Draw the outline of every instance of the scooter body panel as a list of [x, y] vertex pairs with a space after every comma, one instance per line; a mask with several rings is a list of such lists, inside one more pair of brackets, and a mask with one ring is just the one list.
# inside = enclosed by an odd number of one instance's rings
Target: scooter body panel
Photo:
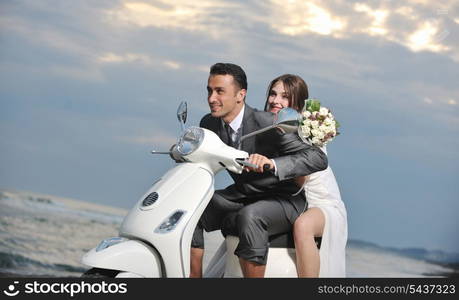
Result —
[[[169, 171], [158, 181], [152, 186], [125, 218], [120, 228], [120, 236], [130, 238], [136, 238], [144, 241], [154, 246], [161, 256], [167, 277], [188, 277], [190, 265], [190, 249], [193, 232], [198, 221], [214, 192], [214, 175], [207, 168], [195, 163], [181, 163]], [[161, 230], [172, 216], [177, 214], [181, 217], [173, 217], [175, 224], [171, 230]], [[154, 193], [158, 196], [156, 201], [145, 207], [144, 200]]]
[[118, 270], [135, 274], [140, 277], [161, 277], [161, 263], [159, 255], [154, 249], [142, 242], [134, 240], [129, 240], [124, 242], [119, 243], [98, 251], [97, 248], [93, 248], [82, 257], [82, 263], [86, 265], [98, 268], [114, 270]]

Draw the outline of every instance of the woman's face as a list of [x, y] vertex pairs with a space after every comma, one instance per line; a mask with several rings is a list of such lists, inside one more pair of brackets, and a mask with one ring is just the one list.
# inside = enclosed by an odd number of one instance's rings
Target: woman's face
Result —
[[280, 110], [284, 108], [289, 106], [289, 96], [285, 90], [284, 85], [282, 81], [278, 81], [278, 82], [274, 84], [269, 93], [268, 102], [268, 111], [271, 112], [276, 113]]

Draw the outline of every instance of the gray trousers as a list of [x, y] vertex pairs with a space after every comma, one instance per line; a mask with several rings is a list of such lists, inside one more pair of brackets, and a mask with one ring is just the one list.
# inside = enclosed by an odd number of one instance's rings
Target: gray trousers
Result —
[[259, 198], [250, 198], [238, 199], [238, 201], [230, 201], [225, 198], [223, 190], [217, 190], [208, 205], [198, 223], [193, 235], [192, 244], [192, 248], [204, 248], [203, 228], [208, 232], [216, 230], [221, 230], [224, 235], [234, 235], [239, 237], [239, 243], [235, 251], [235, 255], [246, 260], [260, 264], [265, 265], [267, 261], [267, 257], [269, 246], [269, 236], [287, 232], [291, 230], [294, 220], [302, 213], [290, 201], [302, 201], [306, 204], [304, 193], [300, 193], [296, 196], [276, 195], [263, 196]]

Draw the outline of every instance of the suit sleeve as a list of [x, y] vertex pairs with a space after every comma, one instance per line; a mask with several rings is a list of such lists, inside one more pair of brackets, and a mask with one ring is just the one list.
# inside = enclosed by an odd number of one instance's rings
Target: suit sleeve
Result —
[[325, 170], [328, 165], [328, 160], [326, 154], [317, 146], [305, 144], [296, 133], [282, 134], [279, 133], [278, 139], [279, 137], [280, 156], [275, 158], [274, 159], [276, 165], [278, 178], [281, 181], [294, 178], [301, 176], [305, 176], [315, 172]]
[[200, 121], [200, 123], [199, 127], [205, 128], [208, 129], [209, 119], [210, 119], [209, 115], [205, 115]]
[[[272, 135], [264, 141], [269, 140], [278, 151], [274, 159], [277, 170], [277, 176], [267, 172], [261, 173], [249, 172], [240, 174], [240, 180], [236, 181], [235, 186], [240, 193], [249, 196], [255, 195], [259, 196], [265, 193], [277, 193], [292, 194], [298, 192], [298, 187], [293, 179], [300, 176], [305, 176], [318, 171], [326, 169], [328, 165], [328, 160], [326, 154], [317, 147], [306, 144], [301, 140], [297, 134], [280, 134]], [[270, 157], [267, 152], [267, 157]]]

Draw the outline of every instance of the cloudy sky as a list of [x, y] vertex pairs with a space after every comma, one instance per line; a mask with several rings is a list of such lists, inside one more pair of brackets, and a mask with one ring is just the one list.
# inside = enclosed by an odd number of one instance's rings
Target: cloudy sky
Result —
[[[279, 74], [292, 73], [302, 76], [309, 85], [310, 95], [332, 109], [342, 126], [340, 136], [328, 146], [330, 164], [334, 170], [348, 211], [349, 237], [396, 247], [421, 247], [459, 252], [459, 181], [459, 1], [394, 0], [368, 1], [227, 1], [219, 0], [187, 1], [126, 1], [122, 0], [36, 1], [0, 1], [0, 187], [46, 193], [126, 208], [130, 208], [157, 178], [173, 165], [167, 158], [148, 154], [151, 149], [167, 150], [174, 141], [180, 129], [175, 114], [179, 101], [187, 99], [189, 106], [189, 125], [197, 124], [207, 110], [205, 89], [209, 66], [216, 62], [232, 62], [241, 65], [247, 73], [249, 86], [247, 101], [251, 106], [262, 107], [268, 82]], [[217, 188], [229, 183], [228, 175], [218, 175]]]

